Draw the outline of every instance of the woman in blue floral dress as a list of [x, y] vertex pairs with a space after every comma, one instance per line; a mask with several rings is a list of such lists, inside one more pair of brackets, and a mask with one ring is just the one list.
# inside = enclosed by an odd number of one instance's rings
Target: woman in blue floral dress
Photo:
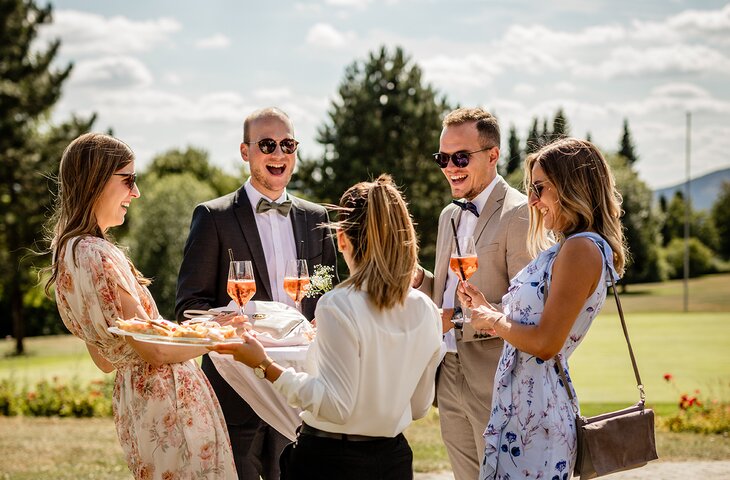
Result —
[[562, 139], [543, 148], [526, 161], [525, 187], [529, 192], [530, 214], [530, 234], [527, 242], [536, 258], [513, 278], [500, 310], [493, 308], [476, 288], [469, 284], [459, 286], [461, 303], [473, 309], [472, 320], [474, 327], [501, 336], [505, 343], [495, 379], [491, 417], [485, 432], [486, 448], [479, 479], [534, 479], [567, 480], [571, 478], [576, 456], [576, 437], [573, 408], [557, 369], [557, 360], [568, 373], [568, 358], [581, 342], [604, 303], [612, 274], [616, 279], [623, 271], [625, 258], [623, 233], [619, 218], [621, 198], [615, 187], [613, 175], [601, 154], [592, 143], [575, 139]]

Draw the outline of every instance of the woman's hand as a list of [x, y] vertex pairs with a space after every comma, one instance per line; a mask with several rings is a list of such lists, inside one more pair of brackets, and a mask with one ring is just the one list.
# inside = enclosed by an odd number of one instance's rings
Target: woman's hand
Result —
[[218, 345], [207, 348], [220, 354], [232, 355], [236, 361], [243, 363], [249, 367], [254, 368], [261, 364], [267, 357], [263, 345], [253, 336], [246, 331], [241, 337], [245, 343], [231, 343]]
[[215, 317], [214, 320], [222, 326], [228, 326], [226, 325], [234, 326], [238, 335], [241, 336], [243, 333], [251, 331], [253, 329], [253, 325], [248, 321], [248, 316], [244, 315], [240, 315], [235, 312]]
[[481, 291], [473, 285], [467, 282], [459, 281], [457, 288], [457, 295], [461, 304], [461, 305], [473, 310], [481, 306], [488, 306], [493, 309], [492, 305], [488, 302]]
[[471, 310], [471, 323], [473, 328], [483, 333], [486, 333], [490, 335], [495, 335], [494, 326], [504, 315], [501, 311], [494, 309], [491, 305], [487, 304]]

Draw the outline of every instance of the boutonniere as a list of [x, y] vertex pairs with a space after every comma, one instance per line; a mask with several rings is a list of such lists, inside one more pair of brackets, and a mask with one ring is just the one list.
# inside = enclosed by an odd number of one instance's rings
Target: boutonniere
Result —
[[322, 295], [333, 288], [333, 278], [334, 268], [331, 266], [319, 264], [314, 266], [313, 272], [310, 276], [310, 287], [305, 297], [311, 298]]

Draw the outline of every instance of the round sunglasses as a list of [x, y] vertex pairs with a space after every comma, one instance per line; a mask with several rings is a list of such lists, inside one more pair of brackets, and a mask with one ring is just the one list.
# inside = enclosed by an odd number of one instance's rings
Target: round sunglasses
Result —
[[535, 196], [535, 198], [539, 200], [541, 197], [542, 192], [545, 187], [545, 183], [547, 183], [547, 180], [542, 180], [544, 181], [530, 183], [528, 187], [530, 192]]
[[112, 175], [124, 177], [123, 180], [124, 184], [131, 190], [134, 188], [136, 181], [137, 177], [137, 173], [135, 172], [133, 173], [115, 173]]
[[450, 159], [457, 168], [465, 168], [470, 163], [470, 157], [472, 154], [493, 149], [496, 146], [493, 146], [470, 152], [458, 152], [451, 154], [439, 152], [433, 154], [434, 161], [443, 169], [447, 167]]
[[294, 153], [297, 149], [299, 142], [293, 139], [286, 138], [278, 142], [276, 140], [269, 138], [265, 138], [255, 142], [243, 142], [247, 144], [257, 144], [261, 152], [268, 155], [275, 151], [277, 144], [279, 145], [283, 153], [288, 154]]

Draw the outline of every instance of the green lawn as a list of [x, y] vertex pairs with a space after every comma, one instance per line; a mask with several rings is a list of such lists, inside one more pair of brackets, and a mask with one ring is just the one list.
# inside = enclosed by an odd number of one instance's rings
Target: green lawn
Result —
[[[679, 395], [700, 389], [706, 400], [730, 398], [730, 274], [693, 279], [690, 284], [690, 313], [682, 313], [682, 282], [630, 286], [622, 297], [629, 330], [649, 402], [661, 416], [675, 413]], [[0, 456], [0, 479], [70, 478], [129, 479], [111, 419], [0, 418], [0, 450], [9, 454]], [[571, 359], [571, 371], [581, 402], [583, 413], [589, 415], [637, 402], [638, 397], [626, 348], [613, 300], [609, 298], [604, 312], [597, 318], [588, 335]], [[13, 357], [14, 340], [0, 340], [0, 379], [11, 378], [21, 385], [34, 385], [38, 380], [56, 377], [84, 382], [105, 377], [91, 362], [83, 342], [69, 335], [26, 339], [27, 356]], [[730, 458], [730, 437], [687, 433], [677, 434], [659, 431], [657, 437], [659, 455], [666, 460], [706, 459], [713, 460]], [[437, 413], [433, 411], [424, 419], [414, 423], [406, 432], [414, 451], [414, 468], [418, 471], [439, 471], [449, 467], [439, 432]], [[663, 379], [665, 372], [674, 375], [677, 390]]]
[[[680, 393], [693, 393], [696, 388], [711, 396], [723, 395], [727, 401], [730, 388], [730, 312], [708, 313], [627, 313], [626, 322], [649, 403], [677, 403]], [[587, 336], [570, 360], [571, 372], [581, 403], [604, 402], [636, 402], [638, 398], [634, 377], [618, 316], [614, 314], [602, 314], [596, 319]], [[666, 372], [674, 376], [678, 391], [662, 378]]]

